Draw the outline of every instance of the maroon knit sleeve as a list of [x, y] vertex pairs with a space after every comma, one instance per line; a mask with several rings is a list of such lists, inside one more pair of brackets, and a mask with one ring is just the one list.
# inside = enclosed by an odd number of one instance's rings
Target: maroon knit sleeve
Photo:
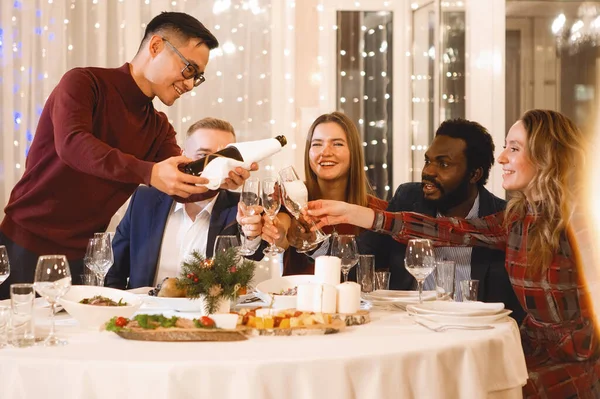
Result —
[[108, 100], [99, 98], [96, 82], [90, 73], [82, 69], [73, 69], [65, 74], [54, 91], [54, 102], [51, 112], [52, 122], [54, 129], [56, 151], [60, 159], [75, 170], [105, 179], [127, 183], [149, 184], [152, 170], [154, 163], [140, 160], [113, 147], [95, 137], [92, 133], [92, 125], [93, 111], [97, 102]]
[[159, 148], [158, 152], [155, 158], [156, 163], [174, 156], [178, 156], [182, 155], [182, 151], [178, 144], [177, 145], [176, 133], [172, 125], [168, 122], [168, 118], [164, 113], [160, 112], [159, 114], [162, 120], [162, 126], [167, 132], [165, 137]]
[[504, 213], [502, 212], [480, 218], [471, 219], [453, 218], [438, 218], [411, 212], [390, 212], [375, 210], [375, 215], [371, 230], [392, 235], [397, 241], [404, 242], [412, 238], [424, 238], [432, 240], [436, 246], [480, 246], [504, 250], [507, 243], [507, 231], [504, 225]]

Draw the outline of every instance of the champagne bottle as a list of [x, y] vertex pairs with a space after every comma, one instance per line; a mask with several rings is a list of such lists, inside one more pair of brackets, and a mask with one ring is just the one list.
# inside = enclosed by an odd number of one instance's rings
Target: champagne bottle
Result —
[[248, 170], [253, 162], [259, 162], [278, 152], [287, 144], [286, 136], [280, 135], [274, 138], [252, 141], [236, 143], [232, 143], [222, 150], [204, 157], [188, 164], [180, 164], [179, 168], [182, 172], [193, 175], [205, 177], [210, 181], [206, 186], [210, 189], [214, 189], [218, 188], [224, 179], [228, 177], [228, 172], [239, 166]]
[[218, 157], [223, 157], [233, 159], [238, 161], [243, 162], [244, 160], [241, 154], [237, 148], [232, 146], [229, 146], [215, 153], [207, 155], [195, 161], [185, 164], [181, 164], [178, 166], [179, 170], [187, 174], [196, 176], [200, 176], [203, 171], [208, 164], [214, 159]]

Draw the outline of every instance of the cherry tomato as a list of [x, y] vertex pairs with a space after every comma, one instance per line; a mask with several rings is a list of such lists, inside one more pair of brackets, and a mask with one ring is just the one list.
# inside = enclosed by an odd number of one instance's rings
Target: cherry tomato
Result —
[[118, 327], [123, 327], [127, 325], [129, 321], [128, 320], [127, 318], [122, 317], [118, 317], [115, 322], [115, 325]]
[[207, 316], [202, 316], [199, 321], [205, 327], [215, 327], [216, 324], [214, 320]]

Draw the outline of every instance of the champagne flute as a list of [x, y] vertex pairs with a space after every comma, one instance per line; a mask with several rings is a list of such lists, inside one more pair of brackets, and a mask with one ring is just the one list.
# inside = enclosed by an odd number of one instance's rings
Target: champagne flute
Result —
[[344, 279], [344, 282], [348, 281], [348, 273], [357, 263], [359, 259], [359, 255], [356, 242], [354, 235], [335, 235], [332, 241], [331, 255], [341, 258], [341, 267]]
[[55, 333], [55, 323], [54, 318], [56, 302], [67, 293], [71, 286], [71, 275], [68, 262], [64, 255], [45, 255], [38, 258], [33, 285], [38, 294], [44, 298], [51, 306], [51, 329], [49, 334], [44, 343], [45, 346], [57, 346], [66, 344], [67, 340], [62, 340], [57, 337]]
[[[301, 223], [301, 211], [307, 207], [308, 201], [308, 191], [304, 182], [300, 180], [296, 172], [292, 166], [288, 166], [279, 171], [279, 173], [282, 183], [282, 189], [283, 203], [290, 213]], [[314, 238], [309, 241], [303, 238], [301, 247], [297, 248], [297, 252], [301, 253], [308, 252], [316, 248], [318, 244], [328, 239], [330, 235], [324, 233], [321, 229], [317, 229], [314, 233]], [[313, 228], [315, 225], [311, 218], [308, 224]]]
[[234, 235], [220, 235], [216, 237], [213, 254], [214, 257], [219, 253], [223, 253], [227, 251], [230, 247], [239, 248], [240, 246], [240, 242], [238, 237]]
[[95, 237], [91, 243], [92, 247], [91, 252], [92, 257], [98, 284], [100, 286], [104, 286], [104, 280], [108, 271], [114, 262], [114, 256], [111, 243], [110, 236], [108, 233], [95, 233]]
[[419, 299], [419, 303], [422, 303], [422, 294], [424, 281], [433, 271], [436, 265], [434, 250], [431, 241], [427, 239], [412, 239], [408, 241], [405, 258], [405, 267], [410, 274], [414, 276], [418, 283]]
[[10, 266], [8, 254], [5, 246], [1, 245], [3, 246], [0, 246], [0, 284], [7, 280], [10, 275]]
[[[263, 209], [271, 221], [273, 223], [281, 207], [281, 194], [280, 185], [277, 178], [268, 178], [263, 180], [261, 196]], [[273, 241], [269, 247], [264, 249], [263, 254], [270, 256], [275, 256], [280, 253], [284, 253], [284, 249], [276, 245]]]
[[[246, 180], [243, 185], [242, 192], [240, 197], [240, 201], [245, 205], [245, 215], [255, 215], [258, 206], [260, 201], [259, 190], [260, 192], [260, 182], [258, 178], [251, 177]], [[247, 247], [246, 245], [249, 238], [241, 231], [241, 234], [247, 239], [242, 241], [242, 245], [239, 250], [240, 255], [252, 255], [255, 251]]]
[[[91, 272], [90, 277], [93, 281], [92, 285], [97, 285], [97, 278], [98, 272], [94, 262], [94, 254], [95, 240], [96, 239], [92, 238], [88, 240], [88, 244], [86, 249], [86, 253], [83, 260], [85, 265], [89, 271], [87, 273], [84, 269], [84, 275]], [[82, 284], [86, 285], [85, 284], [82, 280]]]

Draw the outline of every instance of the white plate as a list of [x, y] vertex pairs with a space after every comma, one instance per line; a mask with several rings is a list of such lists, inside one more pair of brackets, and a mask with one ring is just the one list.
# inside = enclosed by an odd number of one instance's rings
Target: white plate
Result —
[[[418, 301], [418, 291], [387, 290], [377, 290], [370, 293], [363, 294], [366, 297], [371, 297], [368, 299], [393, 300], [411, 301], [415, 300]], [[422, 298], [426, 300], [436, 299], [436, 291], [422, 291]]]
[[446, 325], [483, 325], [503, 321], [512, 311], [508, 309], [502, 311], [496, 314], [491, 315], [469, 316], [442, 315], [430, 314], [420, 314], [416, 313], [412, 310], [414, 305], [407, 305], [407, 312], [411, 315], [420, 319]]
[[[205, 315], [205, 304], [202, 298], [193, 299], [187, 298], [163, 297], [145, 296], [143, 299], [146, 308], [155, 309], [165, 309], [174, 310], [180, 312], [191, 312]], [[230, 300], [222, 300], [219, 304], [216, 313], [228, 313], [230, 309]]]
[[263, 302], [269, 304], [273, 302], [272, 307], [279, 309], [289, 309], [296, 308], [296, 295], [277, 295], [276, 293], [295, 287], [302, 284], [310, 283], [315, 281], [315, 275], [291, 275], [271, 279], [263, 281], [256, 286], [256, 295], [261, 298]]
[[420, 314], [431, 314], [449, 316], [481, 316], [498, 314], [504, 310], [504, 303], [465, 302], [436, 301], [419, 304], [415, 304], [411, 307], [413, 312]]

